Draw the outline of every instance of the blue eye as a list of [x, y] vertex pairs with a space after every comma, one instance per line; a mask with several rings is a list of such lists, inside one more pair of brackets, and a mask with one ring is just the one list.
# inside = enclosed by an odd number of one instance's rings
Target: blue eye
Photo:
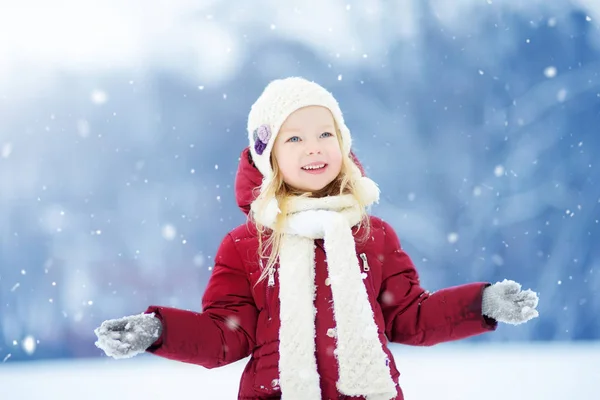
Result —
[[301, 139], [297, 136], [293, 136], [291, 137], [286, 141], [291, 142], [296, 142], [300, 140]]
[[321, 137], [332, 137], [333, 135], [333, 134], [329, 132], [325, 132], [321, 134]]

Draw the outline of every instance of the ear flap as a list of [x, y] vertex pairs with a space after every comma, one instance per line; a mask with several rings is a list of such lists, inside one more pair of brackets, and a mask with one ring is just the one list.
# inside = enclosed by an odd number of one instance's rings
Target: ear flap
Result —
[[379, 202], [380, 196], [380, 190], [378, 186], [374, 181], [367, 177], [363, 167], [353, 151], [350, 151], [349, 156], [352, 162], [352, 176], [355, 186], [356, 193], [359, 197], [367, 206]]
[[354, 182], [355, 188], [356, 193], [361, 200], [368, 206], [379, 202], [380, 194], [380, 190], [375, 182], [369, 178], [363, 175], [363, 173], [359, 167], [356, 163], [352, 163], [352, 177]]
[[264, 191], [271, 181], [265, 178], [262, 183], [261, 188], [261, 192], [257, 198], [251, 203], [251, 210], [256, 221], [262, 225], [270, 228], [274, 228], [278, 216], [281, 212], [276, 198], [274, 197], [267, 200], [263, 195]]
[[362, 165], [352, 150], [349, 155], [355, 166], [356, 165], [358, 167], [360, 172], [361, 176], [365, 176], [366, 174]]

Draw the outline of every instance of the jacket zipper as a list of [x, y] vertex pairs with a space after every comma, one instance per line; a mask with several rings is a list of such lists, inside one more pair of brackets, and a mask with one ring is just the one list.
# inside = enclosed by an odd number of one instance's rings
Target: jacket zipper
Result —
[[370, 269], [367, 258], [365, 253], [361, 253], [360, 256], [363, 262], [363, 271], [365, 272], [369, 272], [370, 270]]
[[[270, 303], [271, 299], [271, 292], [275, 284], [274, 272], [274, 268], [272, 265], [269, 269], [268, 274], [268, 280], [266, 288], [266, 294], [265, 301], [268, 321], [271, 321], [271, 307]], [[261, 268], [265, 268], [264, 267], [261, 259], [260, 262]]]
[[365, 253], [361, 253], [360, 256], [362, 260], [362, 269], [365, 274], [367, 274], [364, 279], [366, 280], [365, 285], [366, 290], [367, 288], [367, 295], [370, 288], [372, 292], [372, 294], [376, 296], [374, 285], [367, 273], [370, 271], [370, 266], [369, 266], [367, 257]]

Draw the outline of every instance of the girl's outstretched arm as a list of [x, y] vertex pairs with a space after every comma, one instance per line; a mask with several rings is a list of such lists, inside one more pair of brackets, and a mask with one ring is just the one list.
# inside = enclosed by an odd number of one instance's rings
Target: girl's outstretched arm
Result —
[[409, 256], [402, 250], [396, 233], [390, 225], [382, 221], [386, 237], [386, 252], [383, 263], [382, 284], [378, 299], [382, 309], [386, 325], [386, 335], [390, 341], [404, 344], [425, 346], [434, 345], [438, 343], [462, 339], [496, 329], [497, 321], [482, 315], [482, 292], [490, 283], [473, 283], [447, 288], [431, 293], [421, 287], [418, 274]]
[[166, 307], [150, 306], [146, 312], [154, 312], [161, 321], [163, 326], [162, 335], [147, 351], [159, 356], [174, 360], [201, 365], [207, 368], [219, 367], [239, 360], [249, 355], [255, 346], [255, 335], [258, 311], [254, 301], [246, 271], [231, 236], [228, 234], [221, 243], [216, 256], [214, 268], [202, 300], [202, 313]]

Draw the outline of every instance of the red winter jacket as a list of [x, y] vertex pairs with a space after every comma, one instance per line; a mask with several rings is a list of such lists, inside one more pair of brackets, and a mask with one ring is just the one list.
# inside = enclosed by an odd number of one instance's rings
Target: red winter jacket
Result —
[[[151, 306], [146, 312], [154, 312], [163, 321], [163, 334], [147, 351], [159, 356], [211, 368], [223, 366], [252, 355], [241, 377], [238, 399], [270, 399], [281, 398], [278, 385], [278, 346], [279, 316], [278, 283], [270, 287], [266, 279], [256, 286], [260, 273], [257, 256], [258, 241], [255, 227], [250, 223], [238, 227], [225, 236], [216, 255], [214, 268], [203, 297], [201, 313], [165, 307]], [[475, 283], [444, 289], [432, 294], [420, 287], [418, 275], [409, 257], [401, 248], [395, 232], [387, 223], [376, 217], [371, 217], [371, 236], [375, 239], [355, 248], [362, 269], [369, 265], [368, 278], [364, 280], [379, 330], [380, 340], [389, 358], [392, 376], [397, 383], [399, 375], [392, 354], [385, 345], [388, 341], [410, 345], [425, 346], [461, 339], [495, 329], [496, 322], [482, 316], [481, 307], [483, 290], [487, 283]], [[329, 302], [332, 297], [330, 286], [323, 284], [327, 276], [323, 240], [316, 240], [316, 353], [323, 399], [343, 399], [335, 387], [338, 376], [337, 362], [333, 354], [334, 339], [327, 335], [327, 330], [335, 325], [332, 307]], [[236, 197], [239, 205], [247, 214], [253, 198], [253, 189], [260, 185], [262, 177], [259, 171], [251, 164], [247, 148], [242, 154], [236, 180]], [[398, 385], [398, 400], [403, 400], [402, 391]]]

